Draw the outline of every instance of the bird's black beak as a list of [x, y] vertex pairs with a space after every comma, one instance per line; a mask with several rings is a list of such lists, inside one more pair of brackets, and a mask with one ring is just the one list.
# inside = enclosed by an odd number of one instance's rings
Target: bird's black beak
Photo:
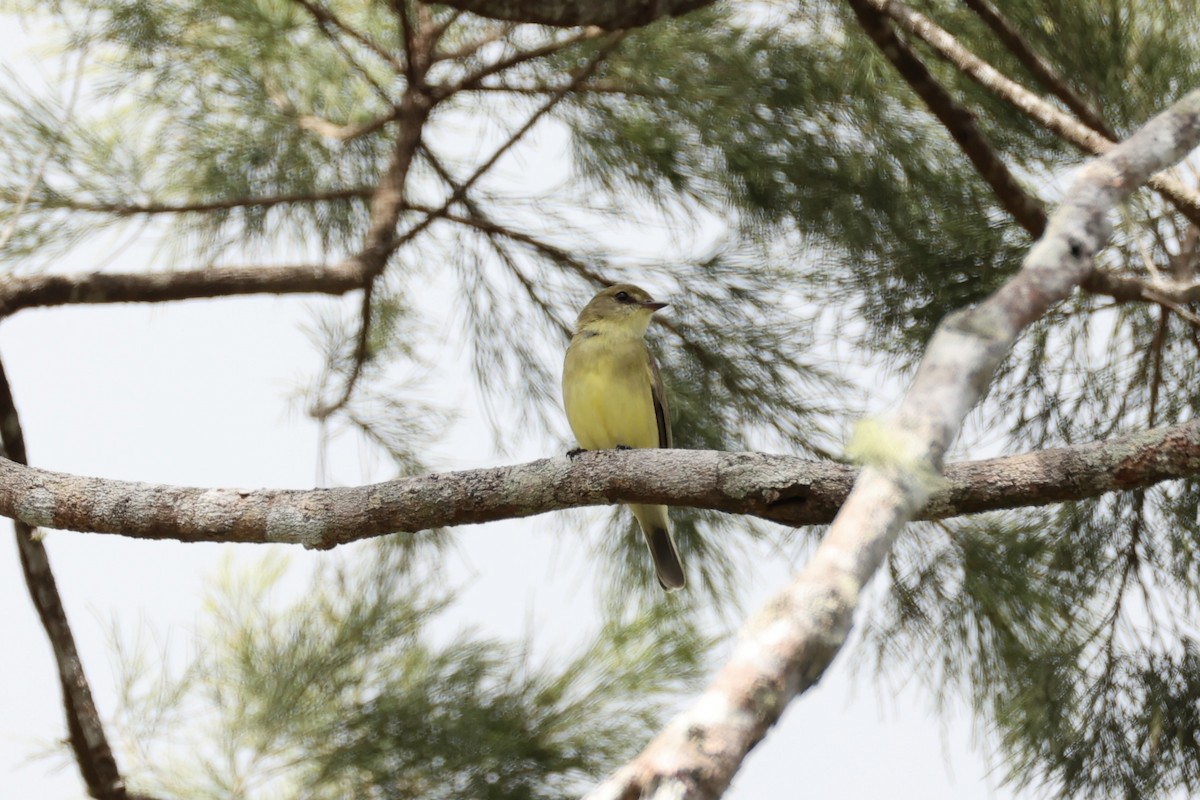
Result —
[[670, 304], [663, 302], [647, 301], [639, 304], [643, 308], [649, 309], [653, 312], [654, 311], [660, 310], [668, 306]]

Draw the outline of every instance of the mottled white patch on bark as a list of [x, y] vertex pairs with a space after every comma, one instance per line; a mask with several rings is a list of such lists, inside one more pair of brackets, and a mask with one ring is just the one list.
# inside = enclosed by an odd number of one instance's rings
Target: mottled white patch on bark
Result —
[[271, 509], [267, 514], [266, 539], [271, 542], [298, 543], [307, 548], [320, 548], [324, 544], [325, 525], [322, 519], [316, 516], [307, 516], [298, 509], [287, 505]]
[[697, 700], [693, 707], [684, 717], [684, 721], [689, 724], [709, 725], [734, 719], [737, 709], [733, 708], [729, 702], [728, 697], [722, 692], [709, 689], [702, 694]]
[[54, 513], [56, 506], [55, 494], [50, 490], [43, 488], [36, 488], [17, 498], [15, 505], [17, 516], [20, 520], [32, 527], [53, 527]]
[[224, 488], [215, 488], [203, 492], [194, 506], [195, 522], [199, 527], [215, 530], [222, 530], [231, 527], [243, 500], [250, 492], [243, 490]]

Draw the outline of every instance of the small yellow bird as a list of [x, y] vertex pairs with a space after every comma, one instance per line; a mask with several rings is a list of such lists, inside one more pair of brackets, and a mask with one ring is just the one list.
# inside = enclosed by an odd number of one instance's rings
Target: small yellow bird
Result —
[[[654, 301], [646, 291], [629, 284], [618, 284], [602, 290], [582, 310], [565, 357], [563, 376], [564, 403], [568, 421], [581, 447], [587, 450], [621, 448], [672, 447], [669, 407], [657, 363], [643, 340], [653, 314], [668, 304]], [[685, 574], [671, 535], [667, 506], [634, 504], [629, 506], [646, 538], [659, 582], [668, 592], [685, 586]]]

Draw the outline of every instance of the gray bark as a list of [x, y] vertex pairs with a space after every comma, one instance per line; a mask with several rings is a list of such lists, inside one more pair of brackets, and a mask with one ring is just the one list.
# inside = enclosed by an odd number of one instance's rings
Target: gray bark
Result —
[[[385, 534], [522, 517], [574, 507], [629, 502], [696, 507], [749, 515], [795, 526], [830, 522], [844, 502], [859, 472], [851, 466], [778, 455], [675, 450], [595, 451], [504, 467], [433, 474], [356, 487], [304, 490], [254, 490], [187, 488], [77, 476], [33, 468], [0, 459], [0, 513], [32, 526], [187, 541], [286, 542], [320, 549]], [[1200, 475], [1200, 422], [1195, 421], [1095, 443], [950, 466], [918, 518], [939, 519], [970, 513], [1083, 499], [1118, 490], [1147, 487], [1162, 481]]]

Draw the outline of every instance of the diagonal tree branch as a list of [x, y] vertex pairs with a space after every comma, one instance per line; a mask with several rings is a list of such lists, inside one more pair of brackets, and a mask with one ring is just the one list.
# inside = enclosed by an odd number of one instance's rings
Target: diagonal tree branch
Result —
[[[924, 41], [942, 57], [982, 86], [1010, 103], [1029, 118], [1084, 151], [1099, 155], [1106, 153], [1114, 146], [1113, 142], [1005, 76], [985, 61], [961, 45], [956, 38], [927, 18], [897, 0], [852, 0], [854, 4], [869, 3], [876, 11], [888, 14], [910, 33]], [[1200, 225], [1200, 194], [1173, 177], [1164, 174], [1152, 176], [1145, 182], [1172, 203], [1181, 214], [1195, 224]]]
[[1040, 200], [1025, 190], [996, 152], [976, 122], [973, 113], [957, 102], [937, 80], [907, 44], [899, 38], [887, 17], [869, 0], [848, 0], [862, 28], [945, 128], [993, 191], [1000, 203], [1017, 222], [1036, 239], [1044, 232], [1047, 216]]
[[564, 86], [556, 91], [516, 130], [483, 162], [463, 181], [457, 185], [440, 207], [425, 215], [423, 219], [399, 237], [398, 241], [401, 245], [414, 238], [439, 219], [443, 219], [457, 203], [463, 202], [474, 185], [514, 146], [569, 94], [574, 87], [590, 78], [609, 53], [618, 46], [624, 37], [623, 33], [609, 34], [608, 39], [589, 60], [573, 72]]
[[715, 0], [659, 0], [653, 3], [642, 0], [449, 0], [446, 5], [492, 19], [541, 24], [557, 27], [569, 27], [592, 25], [609, 30], [626, 29], [645, 26], [660, 18], [678, 16], [711, 4]]
[[[526, 295], [545, 317], [550, 320], [569, 338], [572, 329], [557, 314], [513, 257], [505, 245], [505, 240], [517, 241], [504, 226], [495, 223], [479, 204], [464, 192], [462, 203], [469, 215], [465, 217], [447, 212], [443, 219], [470, 227], [483, 233], [493, 251], [521, 286]], [[423, 154], [435, 171], [452, 192], [459, 192], [461, 188], [459, 183], [433, 152], [427, 148], [423, 148]], [[538, 240], [531, 236], [523, 236], [519, 243], [546, 257], [557, 248], [532, 244]]]
[[[88, 684], [44, 545], [29, 524], [15, 519], [14, 526], [23, 574], [33, 603], [50, 642], [59, 674], [70, 744], [89, 794], [100, 800], [128, 800], [131, 796], [127, 791], [106, 736]], [[15, 463], [27, 463], [26, 450], [19, 418], [5, 371], [0, 363], [0, 440], [5, 455]]]
[[362, 266], [352, 260], [331, 266], [314, 265], [247, 267], [231, 266], [164, 272], [122, 273], [92, 273], [59, 275], [7, 276], [0, 282], [0, 318], [28, 308], [83, 304], [91, 304], [160, 302], [254, 294], [285, 294], [308, 293], [339, 295], [363, 287]]
[[816, 684], [846, 641], [861, 591], [883, 562], [901, 529], [925, 504], [940, 480], [944, 455], [957, 434], [965, 416], [985, 392], [995, 370], [1023, 330], [1064, 299], [1089, 275], [1095, 254], [1105, 244], [1111, 228], [1107, 213], [1158, 171], [1175, 164], [1200, 143], [1200, 91], [1193, 91], [1130, 138], [1084, 167], [1018, 273], [979, 306], [947, 316], [936, 330], [901, 406], [887, 422], [865, 427], [856, 438], [856, 450], [869, 462], [808, 564], [745, 624], [732, 656], [696, 702], [672, 721], [644, 750], [587, 795], [593, 800], [616, 798], [716, 798], [723, 794], [749, 751], [766, 735], [794, 697]]
[[508, 25], [492, 26], [479, 37], [459, 43], [451, 49], [439, 50], [434, 53], [434, 61], [444, 61], [448, 60], [455, 61], [463, 60], [473, 55], [488, 44], [503, 40], [510, 35], [516, 26], [508, 23]]
[[1022, 36], [989, 0], [963, 0], [964, 4], [989, 26], [1004, 45], [1035, 78], [1040, 84], [1058, 98], [1087, 126], [1111, 140], [1115, 140], [1116, 136], [1107, 125], [1096, 108], [1087, 100], [1073, 89], [1051, 64], [1034, 50]]
[[[405, 68], [403, 62], [387, 49], [356, 29], [316, 2], [309, 0], [292, 0], [298, 5], [302, 7], [314, 20], [318, 25], [332, 40], [337, 41], [332, 30], [339, 30], [360, 44], [383, 60], [393, 69], [398, 72], [402, 72]], [[352, 65], [363, 71], [355, 62], [347, 56]]]
[[[612, 35], [604, 31], [593, 28], [587, 28], [569, 36], [555, 39], [541, 46], [524, 49], [508, 57], [486, 65], [456, 82], [435, 87], [434, 91], [437, 98], [441, 100], [461, 90], [476, 88], [486, 78], [503, 72], [521, 64], [553, 55], [575, 44]], [[581, 81], [569, 78], [567, 89], [574, 89]]]
[[[428, 35], [435, 46], [432, 56], [435, 61], [442, 57], [438, 54], [437, 45], [440, 45], [442, 39], [449, 31], [461, 18], [463, 13], [461, 10], [456, 9], [439, 21], [434, 20], [430, 14], [430, 23], [428, 27]], [[422, 13], [428, 12], [428, 6], [422, 5]]]
[[[849, 0], [865, 31], [948, 131], [1009, 213], [1034, 238], [1041, 237], [1048, 219], [1039, 199], [1027, 193], [1016, 180], [975, 123], [973, 114], [955, 101], [933, 76], [908, 45], [897, 36], [888, 19], [878, 7], [879, 0]], [[1123, 276], [1095, 269], [1081, 285], [1090, 293], [1110, 296], [1118, 302], [1153, 302], [1174, 310], [1200, 300], [1200, 283], [1190, 284], [1157, 281], [1150, 283], [1139, 277]], [[891, 2], [887, 7], [894, 12], [901, 7]], [[956, 64], [964, 61], [965, 56], [956, 60]], [[1105, 152], [1104, 147], [1094, 152]]]
[[[829, 523], [846, 498], [859, 470], [847, 465], [779, 455], [654, 449], [641, 451], [596, 451], [511, 466], [409, 477], [367, 486], [308, 490], [245, 490], [176, 487], [66, 475], [0, 460], [0, 513], [40, 527], [120, 534], [138, 538], [230, 542], [279, 542], [324, 548], [385, 534], [522, 517], [569, 508], [625, 502], [661, 503], [753, 515], [792, 526]], [[1200, 420], [1098, 442], [995, 459], [951, 465], [919, 517], [933, 519], [1096, 497], [1110, 492], [1148, 487], [1163, 481], [1200, 476]]]

